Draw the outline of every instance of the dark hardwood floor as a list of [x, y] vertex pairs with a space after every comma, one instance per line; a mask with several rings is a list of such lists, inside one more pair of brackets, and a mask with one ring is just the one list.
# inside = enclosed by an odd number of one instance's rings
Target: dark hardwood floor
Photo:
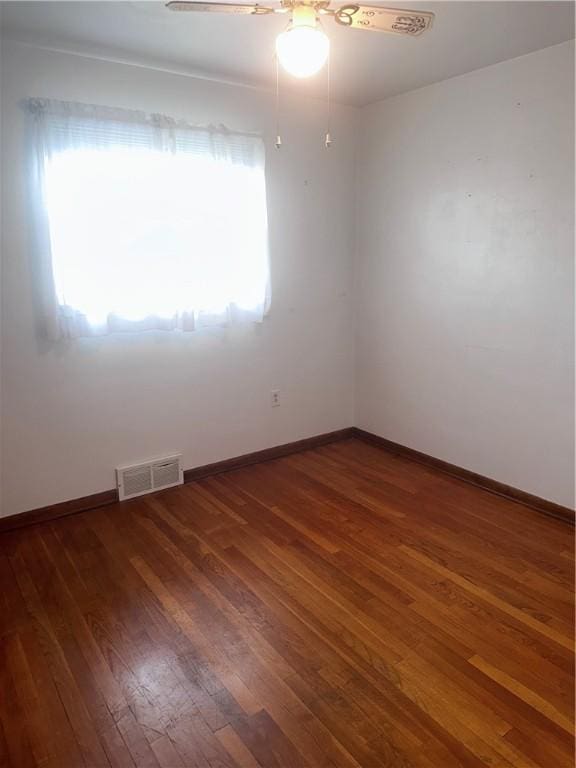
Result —
[[214, 477], [159, 494], [3, 534], [0, 538], [0, 765], [4, 768], [157, 767], [168, 768], [299, 768], [305, 766], [340, 768], [568, 767], [573, 765], [573, 530], [565, 524], [357, 440], [346, 441]]

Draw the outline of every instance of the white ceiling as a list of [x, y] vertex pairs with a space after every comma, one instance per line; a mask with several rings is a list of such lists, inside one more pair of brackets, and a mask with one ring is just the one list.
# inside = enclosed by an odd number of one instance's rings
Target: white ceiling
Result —
[[[175, 13], [167, 11], [161, 2], [52, 2], [13, 1], [1, 3], [3, 36], [59, 49], [81, 51], [95, 55], [269, 88], [274, 81], [273, 53], [275, 36], [287, 24], [284, 16], [237, 16], [197, 13]], [[571, 39], [574, 35], [574, 6], [572, 2], [500, 1], [396, 2], [392, 6], [434, 11], [436, 18], [432, 29], [421, 37], [412, 38], [338, 27], [330, 18], [324, 21], [332, 46], [332, 97], [345, 104], [362, 105]], [[315, 95], [324, 96], [327, 76], [321, 73], [308, 81], [297, 81], [286, 76], [287, 85]], [[372, 0], [372, 5], [385, 5]]]

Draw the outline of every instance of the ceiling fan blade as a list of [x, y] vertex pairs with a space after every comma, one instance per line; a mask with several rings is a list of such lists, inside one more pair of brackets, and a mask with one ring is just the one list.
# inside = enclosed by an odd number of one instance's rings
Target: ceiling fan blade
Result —
[[189, 0], [172, 0], [166, 4], [166, 7], [173, 11], [215, 12], [233, 14], [246, 14], [257, 15], [273, 13], [276, 9], [260, 6], [257, 4], [234, 4], [215, 2], [196, 2]]
[[417, 36], [429, 29], [434, 18], [434, 14], [430, 12], [388, 8], [376, 6], [350, 4], [332, 12], [337, 23], [354, 28], [381, 31], [412, 36]]

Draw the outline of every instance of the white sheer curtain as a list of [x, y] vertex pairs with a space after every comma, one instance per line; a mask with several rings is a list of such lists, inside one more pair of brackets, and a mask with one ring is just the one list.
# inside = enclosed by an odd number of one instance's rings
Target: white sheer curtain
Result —
[[222, 127], [196, 127], [159, 115], [43, 99], [28, 99], [25, 105], [31, 117], [36, 261], [34, 273], [38, 284], [44, 329], [51, 338], [69, 338], [107, 333], [161, 329], [190, 330], [202, 326], [261, 320], [268, 309], [269, 293], [264, 146], [259, 136], [232, 132]]

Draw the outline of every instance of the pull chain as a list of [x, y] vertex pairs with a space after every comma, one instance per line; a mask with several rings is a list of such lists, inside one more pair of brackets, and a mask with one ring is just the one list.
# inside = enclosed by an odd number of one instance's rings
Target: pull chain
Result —
[[326, 148], [330, 148], [332, 144], [331, 133], [330, 131], [331, 127], [331, 103], [330, 99], [331, 95], [330, 72], [331, 53], [329, 52], [327, 63], [327, 130], [325, 140], [325, 144]]
[[280, 82], [279, 65], [278, 56], [275, 56], [276, 70], [276, 138], [275, 145], [277, 149], [280, 149], [282, 145], [282, 141], [280, 133]]

